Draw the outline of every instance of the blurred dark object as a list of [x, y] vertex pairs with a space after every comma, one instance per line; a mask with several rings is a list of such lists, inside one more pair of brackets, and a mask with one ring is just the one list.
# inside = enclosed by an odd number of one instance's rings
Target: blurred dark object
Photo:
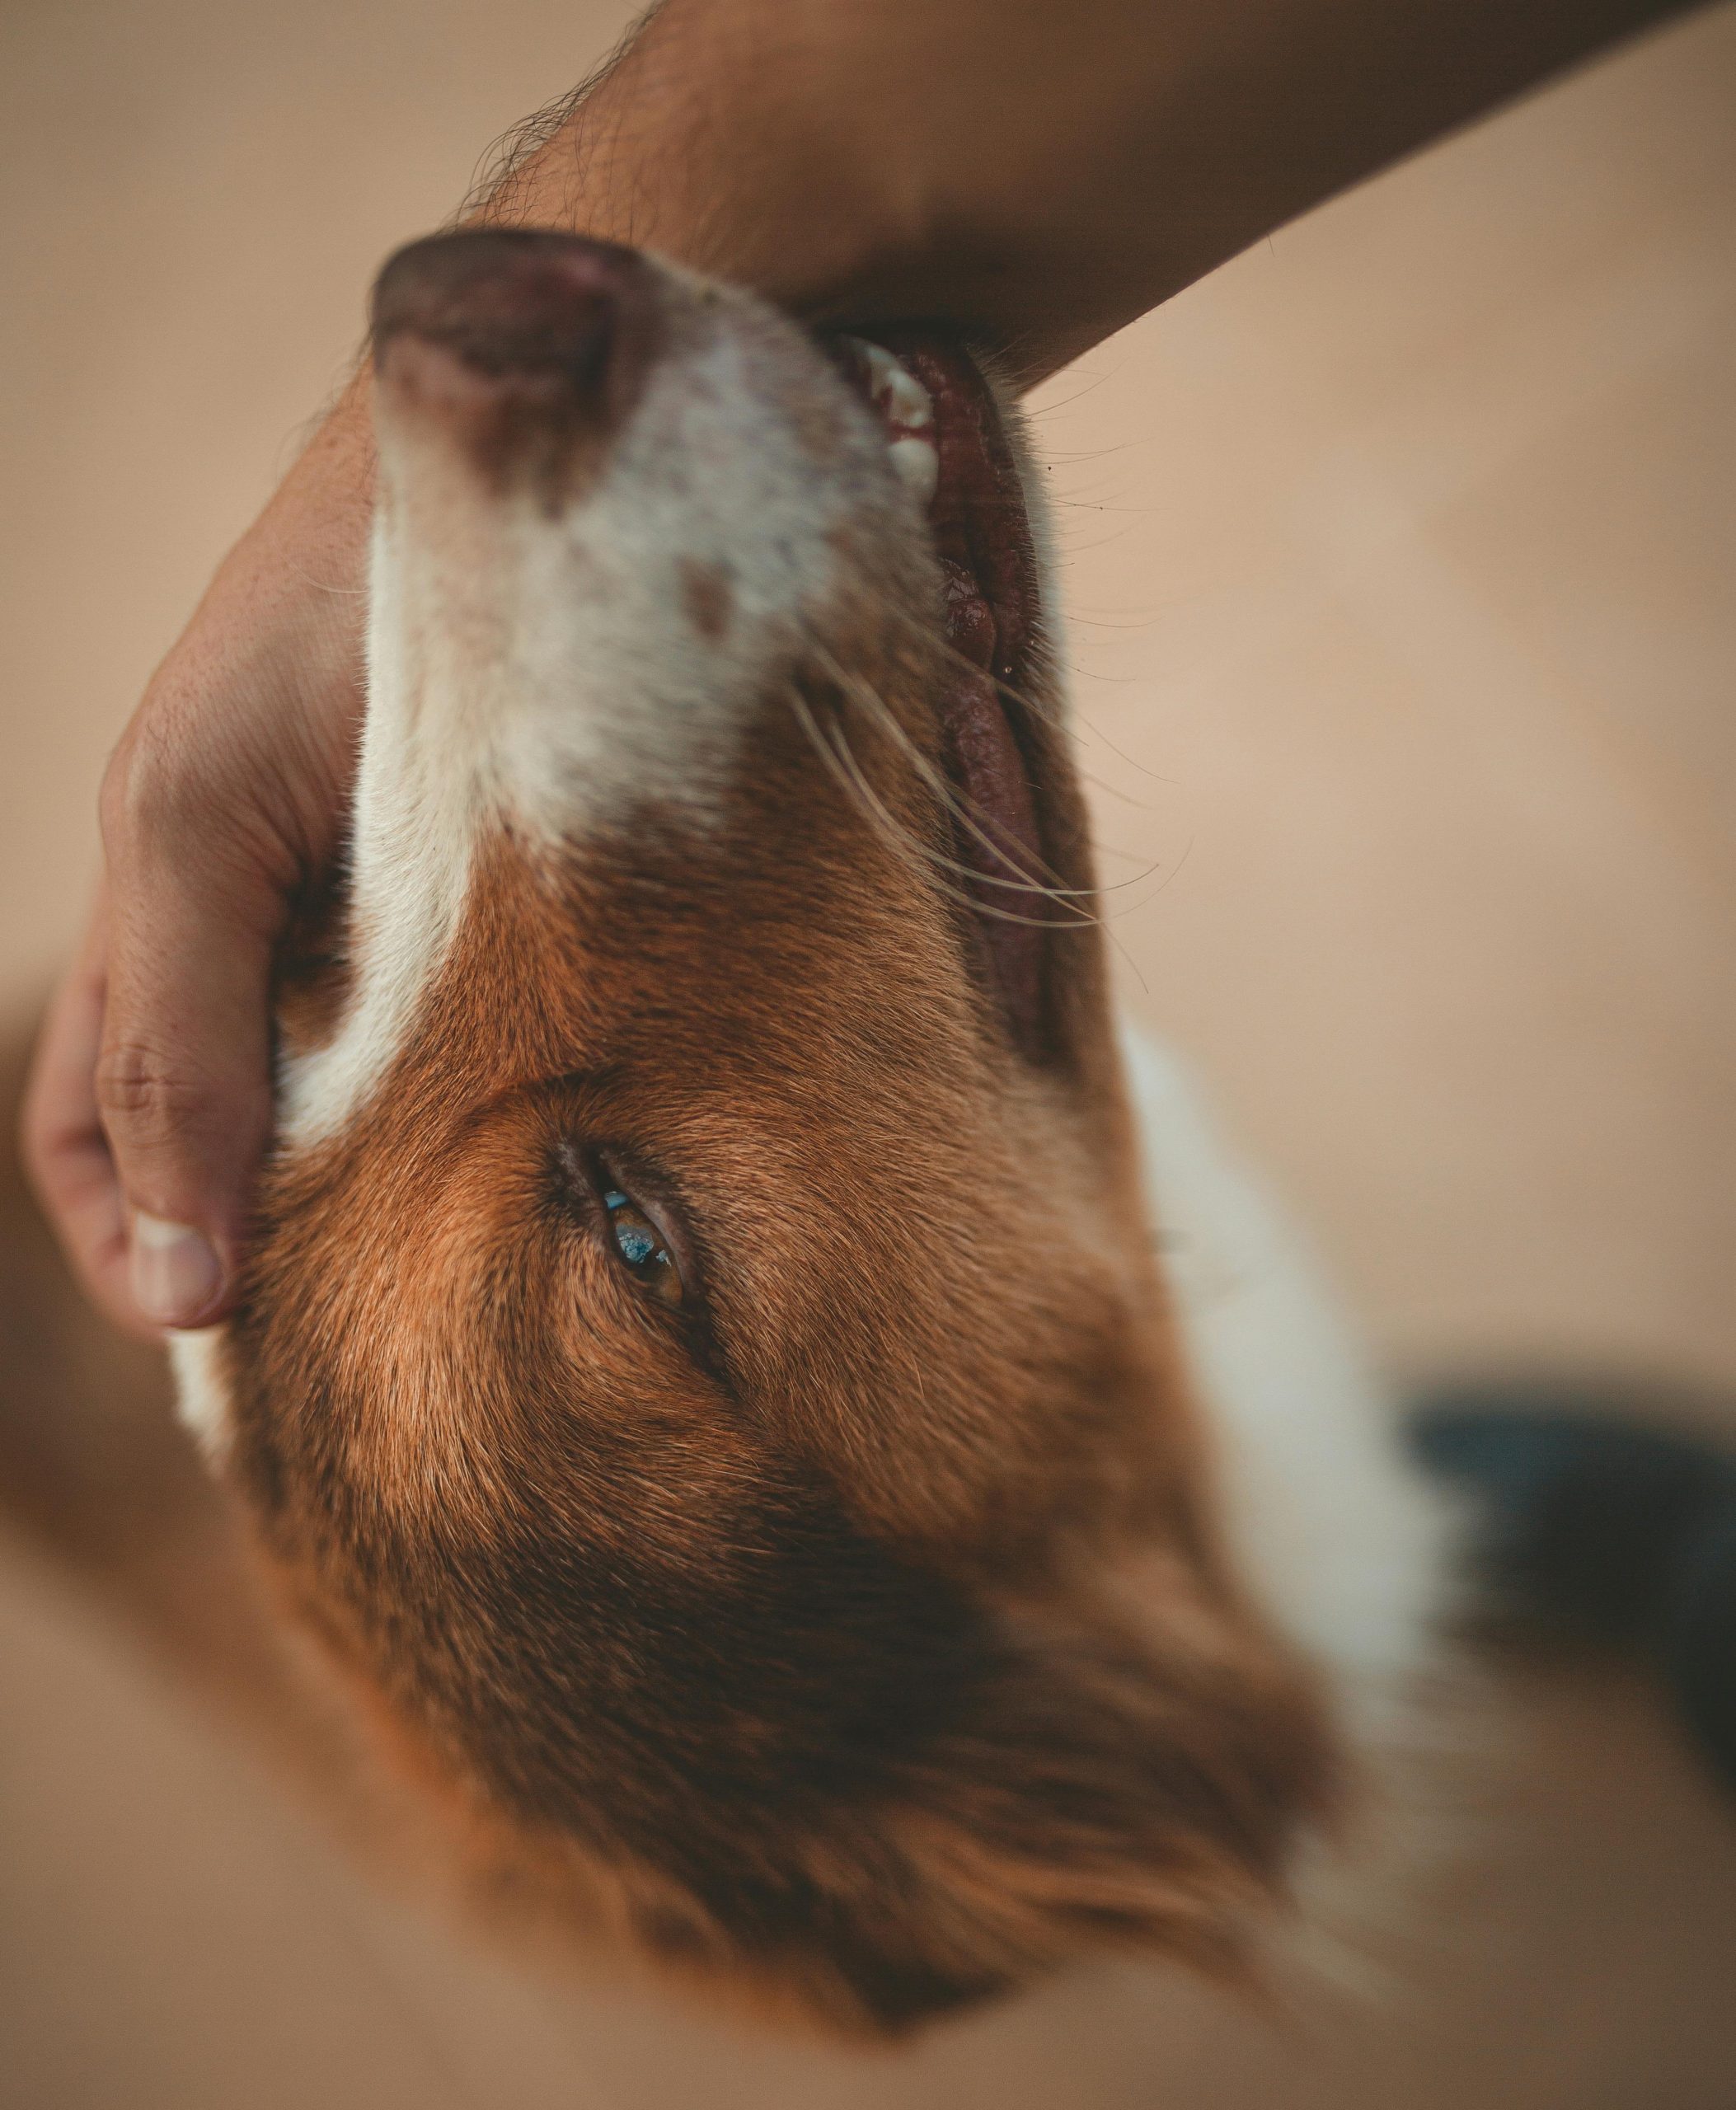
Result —
[[1501, 1606], [1563, 1636], [1632, 1648], [1666, 1680], [1685, 1725], [1724, 1785], [1736, 1794], [1736, 1456], [1694, 1430], [1710, 1419], [1698, 1400], [1651, 1386], [1604, 1381], [1513, 1381], [1442, 1385], [1419, 1395], [1410, 1420], [1411, 1442], [1425, 1465], [1471, 1496], [1480, 1569]]

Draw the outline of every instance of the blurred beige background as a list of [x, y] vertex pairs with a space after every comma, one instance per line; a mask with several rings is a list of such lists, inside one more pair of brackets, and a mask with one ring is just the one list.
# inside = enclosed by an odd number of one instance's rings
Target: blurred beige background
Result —
[[[1305, 1215], [1396, 1368], [1519, 1358], [1660, 1372], [1736, 1394], [1736, 11], [1724, 7], [1576, 78], [1279, 234], [1059, 378], [1035, 407], [1060, 511], [1074, 665], [1132, 999], [1175, 1034]], [[0, 21], [0, 368], [6, 499], [0, 530], [0, 995], [21, 1016], [75, 930], [93, 856], [92, 795], [104, 753], [223, 549], [256, 509], [357, 339], [368, 277], [387, 247], [443, 216], [495, 134], [584, 71], [621, 25], [619, 7], [537, 0], [316, 0], [252, 10], [202, 0], [13, 0]], [[696, 2093], [706, 2041], [625, 2000], [556, 2000], [373, 1897], [185, 1699], [28, 1554], [6, 1552], [0, 1580], [0, 2104], [56, 2105], [873, 2103], [883, 2084], [854, 2067], [744, 2054]], [[1640, 1695], [1562, 1687], [1547, 1697], [1504, 1883], [1462, 1898], [1471, 1955], [1439, 1973], [1436, 2000], [1325, 2055], [1222, 2048], [1224, 2017], [1185, 2000], [1140, 2042], [1052, 2001], [992, 2057], [966, 2032], [900, 2101], [1135, 2106], [1175, 2073], [1189, 2103], [1706, 2105], [1736, 2103], [1736, 1843]]]

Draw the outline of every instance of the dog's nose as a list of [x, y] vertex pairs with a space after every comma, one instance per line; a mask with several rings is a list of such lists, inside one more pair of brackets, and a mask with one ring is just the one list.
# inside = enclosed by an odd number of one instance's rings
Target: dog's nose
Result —
[[395, 406], [449, 425], [486, 466], [503, 471], [517, 460], [547, 462], [551, 442], [603, 438], [619, 429], [631, 410], [655, 353], [658, 318], [653, 268], [636, 251], [610, 243], [547, 232], [476, 231], [429, 237], [408, 246], [390, 258], [376, 282], [373, 305], [373, 354], [381, 391]]

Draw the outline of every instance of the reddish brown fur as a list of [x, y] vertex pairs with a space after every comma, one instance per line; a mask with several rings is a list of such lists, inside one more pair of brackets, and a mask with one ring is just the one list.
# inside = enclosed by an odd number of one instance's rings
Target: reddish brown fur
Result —
[[[1202, 1517], [1195, 1442], [1128, 1183], [1098, 1174], [1105, 1146], [1128, 1161], [1102, 1056], [1081, 1050], [1089, 1081], [1020, 1076], [969, 1015], [945, 926], [884, 865], [864, 874], [860, 823], [781, 718], [764, 724], [730, 837], [598, 846], [550, 884], [500, 841], [425, 1025], [360, 1129], [274, 1181], [248, 1300], [230, 1344], [244, 1484], [321, 1625], [481, 1799], [511, 1812], [535, 1856], [555, 1835], [612, 1869], [640, 1934], [660, 1948], [794, 1976], [834, 2011], [891, 2025], [1016, 1978], [1091, 1936], [1163, 1938], [1184, 1953], [1219, 1958], [1329, 1776], [1312, 1699], [1227, 1588]], [[678, 1166], [701, 1225], [719, 1211], [714, 1359], [706, 1375], [640, 1310], [553, 1193], [557, 1143], [577, 1130]], [[1112, 1601], [1117, 1564], [1153, 1545], [1169, 1550], [1138, 1620]], [[785, 884], [768, 893], [759, 857], [773, 831]]]

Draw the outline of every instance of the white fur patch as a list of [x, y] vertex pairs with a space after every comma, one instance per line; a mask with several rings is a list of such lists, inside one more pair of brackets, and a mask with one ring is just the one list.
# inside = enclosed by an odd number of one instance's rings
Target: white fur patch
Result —
[[[381, 483], [373, 553], [368, 704], [359, 778], [352, 877], [355, 982], [350, 1007], [331, 1044], [287, 1066], [281, 1082], [283, 1134], [293, 1147], [331, 1136], [364, 1102], [401, 1049], [461, 920], [476, 845], [497, 827], [548, 849], [651, 804], [701, 821], [718, 807], [747, 711], [759, 707], [807, 619], [838, 583], [833, 530], [870, 507], [901, 503], [870, 433], [855, 433], [833, 377], [787, 326], [721, 295], [704, 302], [673, 273], [669, 292], [713, 321], [659, 360], [594, 485], [553, 517], [534, 490], [491, 490], [440, 435], [380, 406]], [[823, 392], [845, 445], [859, 443], [863, 464], [822, 475], [778, 387], [783, 366], [792, 396]], [[712, 582], [727, 601], [727, 619], [706, 634], [683, 616], [696, 579]]]
[[1125, 1031], [1123, 1045], [1142, 1134], [1148, 1193], [1164, 1266], [1218, 1447], [1227, 1526], [1237, 1568], [1275, 1624], [1333, 1674], [1355, 1730], [1382, 1734], [1408, 1682], [1429, 1664], [1449, 1593], [1457, 1529], [1450, 1503], [1401, 1453], [1392, 1413], [1297, 1236], [1225, 1148], [1182, 1065], [1140, 1032]]
[[486, 808], [479, 770], [486, 748], [480, 739], [465, 753], [462, 725], [439, 743], [422, 736], [421, 655], [407, 641], [400, 579], [382, 518], [374, 531], [368, 643], [368, 701], [358, 774], [350, 878], [354, 978], [353, 997], [335, 1037], [325, 1048], [285, 1065], [280, 1085], [280, 1132], [293, 1147], [335, 1133], [391, 1064], [457, 929], [467, 891], [472, 850]]
[[219, 1373], [218, 1353], [224, 1329], [220, 1326], [198, 1331], [171, 1334], [167, 1345], [176, 1385], [177, 1415], [209, 1464], [218, 1465], [228, 1452], [232, 1428], [228, 1393]]

